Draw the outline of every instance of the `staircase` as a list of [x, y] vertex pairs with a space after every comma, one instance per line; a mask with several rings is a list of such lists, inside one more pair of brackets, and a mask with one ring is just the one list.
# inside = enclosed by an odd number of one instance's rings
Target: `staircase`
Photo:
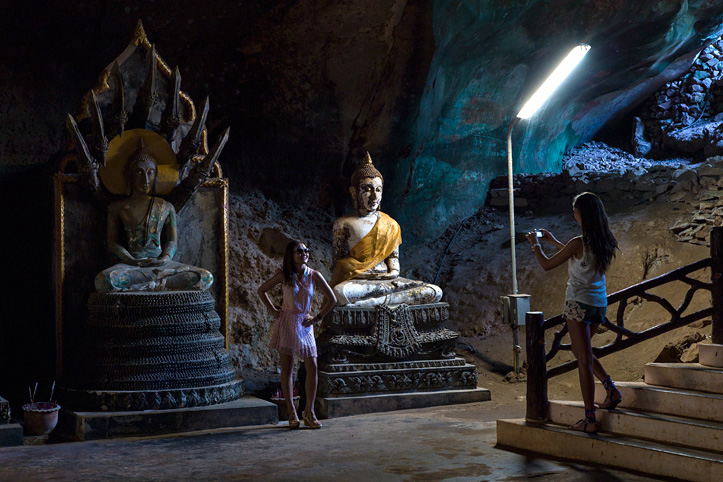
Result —
[[[583, 416], [583, 403], [567, 401], [549, 401], [548, 422], [528, 421], [522, 419], [497, 421], [497, 442], [499, 447], [536, 453], [577, 462], [598, 464], [660, 476], [696, 481], [723, 481], [723, 345], [700, 345], [700, 364], [650, 363], [645, 366], [645, 382], [620, 382], [616, 384], [624, 399], [615, 411], [597, 410], [597, 416], [603, 428], [597, 435], [573, 431], [567, 428]], [[595, 396], [597, 404], [605, 399], [605, 390], [598, 383]]]

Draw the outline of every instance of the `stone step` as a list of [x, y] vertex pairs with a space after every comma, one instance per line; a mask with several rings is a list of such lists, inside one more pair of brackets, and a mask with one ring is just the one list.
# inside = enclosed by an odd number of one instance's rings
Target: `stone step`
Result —
[[319, 418], [326, 419], [369, 413], [374, 413], [446, 405], [481, 402], [491, 400], [491, 394], [489, 389], [479, 387], [472, 389], [457, 389], [425, 391], [410, 393], [398, 393], [342, 396], [338, 397], [327, 397], [319, 396], [316, 400], [316, 413]]
[[[663, 415], [625, 409], [618, 409], [611, 411], [598, 409], [596, 415], [602, 426], [602, 432], [684, 446], [714, 452], [723, 453], [723, 423], [718, 422], [704, 421], [670, 415]], [[569, 427], [584, 416], [584, 406], [582, 402], [574, 401], [550, 401], [550, 421]]]
[[723, 369], [716, 368], [702, 365], [698, 363], [649, 363], [645, 365], [645, 383], [651, 385], [723, 394]]
[[[624, 397], [618, 408], [627, 408], [644, 411], [719, 422], [723, 422], [723, 395], [714, 393], [708, 393], [691, 390], [653, 386], [642, 382], [617, 382], [616, 385]], [[600, 404], [605, 398], [605, 390], [600, 384], [596, 384], [595, 401]]]
[[712, 367], [723, 368], [723, 345], [717, 344], [699, 344], [699, 360], [701, 365]]
[[18, 423], [11, 422], [7, 423], [0, 423], [0, 447], [13, 446], [19, 446], [23, 445], [23, 427]]
[[52, 434], [64, 441], [79, 441], [126, 437], [146, 436], [197, 431], [221, 428], [278, 423], [278, 410], [274, 403], [247, 395], [234, 401], [208, 406], [188, 408], [119, 412], [75, 412], [68, 410], [61, 410], [58, 425]]
[[708, 481], [719, 480], [723, 471], [723, 454], [715, 453], [605, 433], [590, 434], [574, 431], [560, 425], [528, 422], [523, 419], [497, 421], [497, 447], [506, 448], [546, 455], [582, 463], [605, 465], [654, 475], [694, 481]]

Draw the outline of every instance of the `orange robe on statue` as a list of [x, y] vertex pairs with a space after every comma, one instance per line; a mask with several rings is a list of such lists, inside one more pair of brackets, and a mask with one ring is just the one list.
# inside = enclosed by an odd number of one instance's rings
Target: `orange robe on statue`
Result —
[[340, 283], [354, 278], [385, 260], [402, 243], [400, 226], [394, 219], [380, 211], [379, 218], [370, 232], [351, 249], [349, 255], [337, 260], [332, 277], [331, 286], [334, 287]]

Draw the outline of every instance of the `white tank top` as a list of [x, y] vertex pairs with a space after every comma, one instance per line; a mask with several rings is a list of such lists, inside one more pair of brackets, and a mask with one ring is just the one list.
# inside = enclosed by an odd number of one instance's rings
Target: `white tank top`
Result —
[[565, 301], [572, 300], [597, 307], [607, 307], [606, 281], [604, 274], [600, 274], [595, 268], [595, 258], [592, 252], [584, 245], [583, 255], [580, 259], [576, 259], [573, 255], [568, 261], [568, 271], [569, 279], [567, 285]]

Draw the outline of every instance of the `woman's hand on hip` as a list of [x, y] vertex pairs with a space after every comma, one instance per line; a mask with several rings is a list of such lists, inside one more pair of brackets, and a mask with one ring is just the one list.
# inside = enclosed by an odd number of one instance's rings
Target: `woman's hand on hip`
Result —
[[311, 316], [311, 315], [307, 313], [305, 316], [304, 320], [302, 322], [302, 326], [307, 327], [311, 326], [314, 324], [315, 318]]

